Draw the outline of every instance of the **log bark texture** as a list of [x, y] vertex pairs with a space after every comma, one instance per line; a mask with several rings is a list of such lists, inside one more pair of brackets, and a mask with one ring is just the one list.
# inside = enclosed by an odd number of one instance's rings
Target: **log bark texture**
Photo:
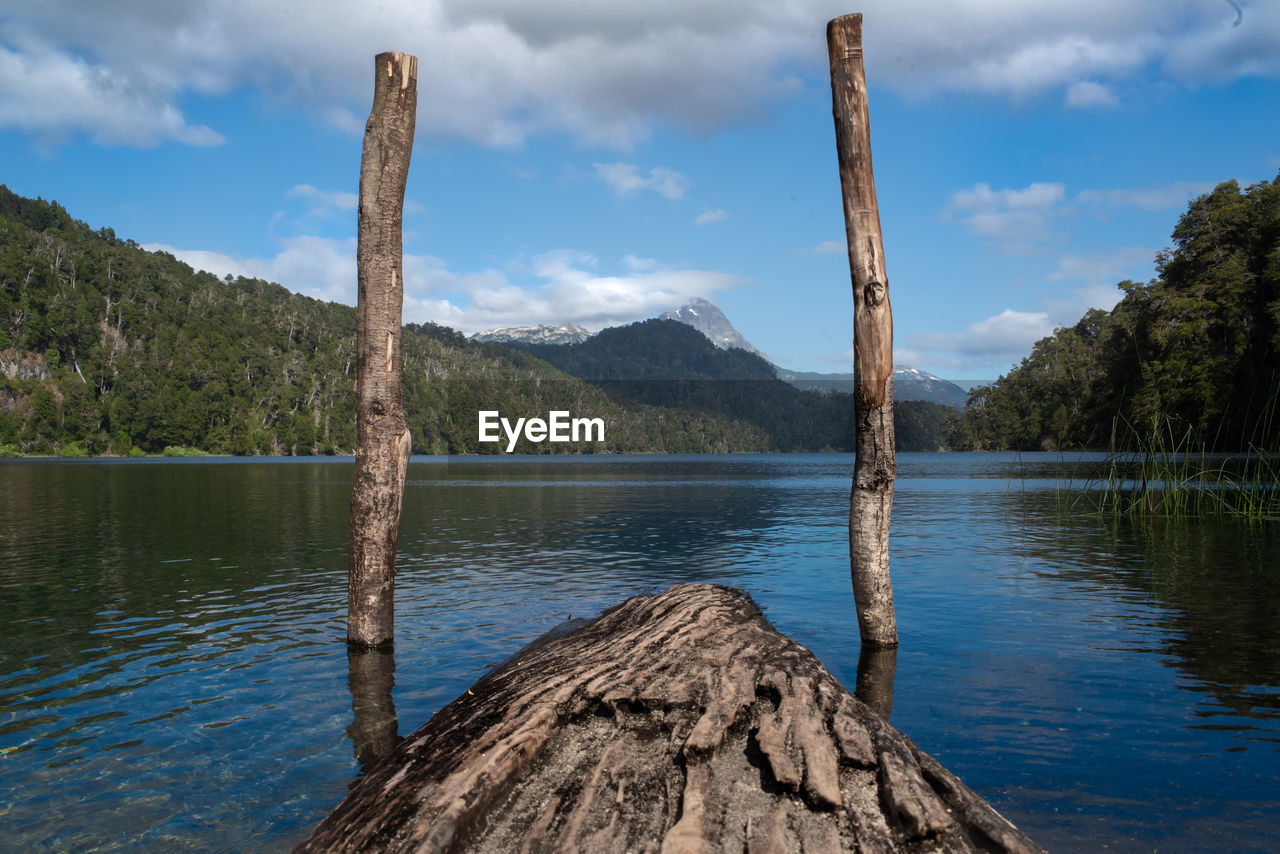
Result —
[[683, 584], [656, 596], [635, 597], [567, 634], [542, 638], [498, 667], [432, 718], [354, 785], [346, 799], [296, 848], [299, 852], [355, 851], [635, 852], [1040, 851], [1038, 847], [955, 777], [845, 690], [808, 650], [775, 631], [747, 594], [734, 588]]
[[851, 493], [849, 534], [852, 584], [863, 644], [875, 647], [896, 646], [898, 641], [890, 575], [888, 541], [896, 467], [893, 413], [893, 322], [872, 164], [868, 105], [862, 49], [862, 16], [854, 13], [830, 21], [827, 30], [833, 110], [854, 303], [855, 432], [856, 461]]
[[401, 325], [403, 294], [402, 227], [403, 202], [415, 127], [417, 58], [396, 51], [376, 56], [374, 102], [364, 137], [359, 192], [357, 268], [358, 284], [357, 327], [357, 471], [352, 495], [348, 598], [348, 642], [360, 648], [391, 645], [394, 634], [394, 590], [395, 558], [411, 438], [404, 418], [401, 391]]

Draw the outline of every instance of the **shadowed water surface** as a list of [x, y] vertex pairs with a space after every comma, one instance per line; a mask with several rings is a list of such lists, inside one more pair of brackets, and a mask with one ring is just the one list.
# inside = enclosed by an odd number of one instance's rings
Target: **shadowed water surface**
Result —
[[[395, 658], [349, 658], [344, 642], [347, 507], [354, 467], [350, 461], [245, 461], [0, 462], [0, 761], [5, 845], [15, 850], [286, 850], [340, 798], [361, 767], [525, 642], [568, 618], [592, 615], [627, 595], [686, 581], [729, 583], [748, 589], [778, 628], [808, 646], [851, 689], [858, 675], [859, 647], [848, 577], [846, 521], [851, 455], [421, 459], [411, 465], [401, 532]], [[892, 551], [901, 642], [890, 684], [863, 681], [876, 703], [891, 704], [893, 722], [1052, 850], [1139, 849], [1228, 850], [1280, 848], [1280, 526], [1193, 520], [1107, 523], [1061, 512], [1057, 484], [1086, 477], [1097, 464], [1089, 458], [1025, 455], [900, 455]]]

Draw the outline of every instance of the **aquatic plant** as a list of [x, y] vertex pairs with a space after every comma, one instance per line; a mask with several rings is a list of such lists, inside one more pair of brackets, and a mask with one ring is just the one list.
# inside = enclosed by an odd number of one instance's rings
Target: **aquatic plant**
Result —
[[1258, 424], [1259, 441], [1250, 443], [1246, 453], [1221, 454], [1209, 452], [1190, 427], [1179, 433], [1171, 418], [1154, 416], [1140, 430], [1121, 416], [1114, 419], [1108, 450], [1099, 474], [1078, 485], [1069, 482], [1059, 494], [1066, 508], [1074, 512], [1085, 510], [1101, 517], [1154, 516], [1177, 518], [1213, 516], [1280, 521], [1280, 456], [1275, 429], [1275, 406], [1274, 401]]

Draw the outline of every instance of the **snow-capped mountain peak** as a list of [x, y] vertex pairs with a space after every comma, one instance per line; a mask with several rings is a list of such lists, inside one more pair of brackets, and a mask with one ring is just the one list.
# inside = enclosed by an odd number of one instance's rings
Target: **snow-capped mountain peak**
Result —
[[662, 314], [660, 319], [677, 321], [693, 327], [704, 334], [717, 347], [722, 349], [737, 348], [743, 349], [767, 359], [766, 355], [746, 340], [728, 320], [720, 309], [705, 299], [697, 297], [679, 309]]
[[502, 343], [565, 344], [582, 343], [594, 334], [579, 325], [566, 323], [555, 326], [544, 324], [533, 326], [509, 327], [499, 327], [476, 333], [470, 338], [476, 341]]

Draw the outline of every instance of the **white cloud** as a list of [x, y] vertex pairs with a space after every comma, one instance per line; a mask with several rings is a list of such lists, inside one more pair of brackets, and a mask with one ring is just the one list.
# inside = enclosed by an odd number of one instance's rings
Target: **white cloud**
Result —
[[1048, 207], [1062, 200], [1065, 195], [1065, 187], [1059, 183], [1033, 183], [1023, 190], [1003, 189], [994, 192], [988, 183], [978, 183], [972, 189], [959, 191], [953, 194], [951, 201], [953, 207], [962, 210], [976, 209], [983, 210], [1006, 208], [1011, 209], [1027, 209]]
[[356, 194], [348, 192], [330, 192], [322, 191], [309, 184], [298, 184], [285, 193], [287, 198], [303, 198], [311, 200], [314, 204], [313, 212], [323, 212], [330, 208], [345, 211], [355, 211], [358, 205], [358, 198]]
[[1064, 102], [1067, 107], [1080, 109], [1099, 108], [1111, 108], [1119, 105], [1119, 99], [1111, 86], [1104, 85], [1092, 80], [1083, 80], [1072, 84], [1067, 88]]
[[1132, 71], [1143, 64], [1149, 52], [1141, 42], [1102, 42], [1081, 34], [1066, 34], [1059, 37], [1046, 37], [1018, 45], [1010, 45], [1006, 51], [978, 61], [966, 69], [962, 69], [958, 87], [995, 94], [1006, 94], [1023, 97], [1071, 84], [1082, 76], [1095, 74], [1114, 75]]
[[1065, 290], [1057, 290], [1047, 293], [1044, 299], [1044, 306], [1056, 325], [1074, 325], [1088, 309], [1110, 310], [1118, 303], [1123, 294], [1116, 285], [1123, 280], [1145, 281], [1153, 275], [1156, 250], [1144, 247], [1118, 247], [1102, 252], [1085, 256], [1069, 255], [1059, 258], [1057, 268], [1046, 277], [1049, 282], [1076, 283], [1075, 287]]
[[[517, 286], [504, 279], [468, 287], [435, 308], [444, 314], [417, 318], [442, 322], [469, 333], [499, 326], [573, 322], [593, 330], [650, 317], [683, 304], [693, 297], [723, 290], [737, 283], [736, 276], [715, 271], [655, 268], [642, 271], [631, 270], [621, 275], [602, 275], [584, 268], [591, 265], [578, 253], [557, 251], [534, 258], [534, 273], [540, 281], [532, 286]], [[412, 319], [406, 297], [406, 319]]]
[[812, 247], [796, 250], [799, 254], [833, 254], [847, 251], [847, 243], [844, 241], [838, 241], [828, 240], [819, 243]]
[[98, 143], [148, 147], [167, 139], [198, 146], [215, 146], [224, 141], [222, 136], [207, 126], [189, 124], [173, 101], [176, 87], [159, 81], [138, 81], [128, 70], [101, 64], [92, 64], [60, 51], [41, 39], [0, 30], [0, 127], [32, 132], [52, 142], [82, 132]]
[[644, 272], [656, 269], [658, 265], [656, 259], [639, 258], [633, 255], [627, 254], [622, 260], [625, 267], [632, 272]]
[[221, 278], [228, 275], [254, 277], [251, 271], [253, 264], [226, 254], [208, 250], [186, 250], [161, 243], [142, 244], [146, 251], [169, 253], [196, 270], [210, 272]]
[[[269, 258], [239, 257], [213, 251], [182, 249], [162, 244], [144, 244], [146, 250], [168, 252], [196, 269], [202, 269], [222, 277], [229, 275], [261, 279], [282, 284], [294, 291], [323, 300], [354, 304], [356, 297], [356, 239], [333, 239], [310, 236], [284, 238], [280, 252]], [[406, 256], [406, 275], [410, 257]]]
[[[1124, 276], [1108, 280], [1087, 281], [1084, 285], [1063, 292], [1048, 294], [1044, 300], [1045, 307], [1050, 316], [1055, 319], [1055, 326], [1074, 326], [1089, 309], [1109, 311], [1118, 303], [1123, 295], [1116, 285]], [[1137, 276], [1140, 280], [1145, 277]]]
[[1150, 211], [1185, 208], [1189, 201], [1204, 193], [1210, 192], [1215, 185], [1211, 182], [1176, 182], [1168, 184], [1147, 187], [1125, 188], [1106, 190], [1083, 190], [1076, 195], [1076, 201], [1089, 204], [1096, 203], [1120, 207], [1127, 206], [1134, 206]]
[[1053, 325], [1047, 312], [1027, 312], [1006, 308], [1001, 313], [969, 324], [960, 333], [931, 333], [906, 336], [901, 347], [895, 349], [895, 362], [920, 367], [936, 372], [942, 371], [944, 376], [990, 378], [1026, 356], [1034, 343], [1052, 332]]
[[675, 171], [661, 166], [651, 168], [647, 177], [642, 177], [634, 164], [622, 162], [593, 164], [598, 177], [620, 196], [630, 195], [643, 190], [653, 191], [666, 198], [676, 200], [683, 198], [689, 184], [688, 178]]
[[1040, 299], [1042, 310], [1028, 311], [1006, 308], [999, 313], [968, 324], [962, 332], [904, 335], [895, 351], [895, 362], [922, 367], [944, 376], [992, 379], [1029, 354], [1034, 343], [1053, 332], [1056, 327], [1074, 325], [1089, 308], [1110, 310], [1123, 295], [1115, 284], [1126, 277], [1144, 281], [1151, 274], [1155, 250], [1143, 247], [1118, 247], [1091, 255], [1069, 255], [1059, 258], [1056, 269], [1046, 277], [1047, 281], [1066, 284], [1046, 291]]
[[993, 190], [988, 183], [978, 183], [973, 188], [954, 192], [945, 211], [946, 215], [961, 222], [973, 233], [1000, 242], [1007, 250], [1015, 251], [1032, 242], [1050, 237], [1049, 220], [1055, 208], [1065, 197], [1065, 186], [1059, 183], [1032, 183], [1027, 188]]
[[970, 0], [947, 5], [945, 15], [932, 3], [899, 4], [897, 15], [877, 3], [865, 7], [867, 28], [879, 23], [882, 37], [867, 43], [868, 72], [891, 76], [893, 85], [925, 95], [945, 91], [967, 91], [1022, 98], [1066, 90], [1085, 80], [1107, 85], [1145, 72], [1164, 82], [1193, 86], [1280, 71], [1280, 60], [1273, 47], [1280, 39], [1280, 6], [1268, 3], [1251, 4], [1240, 27], [1231, 26], [1237, 15], [1228, 3], [1140, 0], [1118, 4], [1096, 0], [1037, 0], [1033, 8], [1021, 3]]
[[[1144, 247], [1119, 247], [1102, 253], [1086, 256], [1064, 256], [1060, 258], [1057, 269], [1047, 277], [1049, 281], [1064, 281], [1083, 280], [1087, 285], [1114, 284], [1122, 279], [1137, 276], [1144, 280], [1151, 271], [1156, 250]], [[1108, 308], [1115, 304], [1113, 299], [1111, 304], [1092, 306]]]
[[1007, 308], [999, 314], [968, 325], [958, 343], [957, 350], [964, 355], [990, 356], [1011, 353], [1026, 354], [1036, 341], [1053, 332], [1047, 312], [1022, 312]]
[[708, 210], [697, 216], [694, 221], [695, 225], [701, 225], [725, 220], [729, 216], [728, 212], [722, 209]]
[[[390, 46], [418, 55], [420, 91], [430, 91], [431, 109], [419, 111], [418, 134], [456, 136], [492, 145], [519, 145], [533, 133], [563, 133], [587, 144], [627, 148], [647, 138], [655, 126], [676, 126], [705, 133], [758, 117], [767, 106], [806, 87], [825, 85], [824, 24], [848, 8], [836, 0], [700, 0], [651, 0], [642, 8], [600, 0], [385, 0], [375, 8], [336, 0], [190, 0], [172, 4], [149, 0], [9, 0], [0, 29], [0, 126], [46, 136], [83, 133], [106, 144], [148, 145], [167, 140], [216, 145], [219, 133], [184, 117], [183, 100], [257, 88], [356, 134], [368, 110], [372, 56]], [[1038, 0], [1032, 13], [1025, 4], [977, 0], [940, 4], [913, 0], [866, 0], [864, 6], [868, 75], [900, 91], [929, 95], [958, 91], [1017, 98], [1059, 95], [1074, 106], [1099, 103], [1117, 82], [1143, 73], [1161, 82], [1192, 86], [1280, 72], [1280, 3], [1251, 3], [1238, 27], [1230, 4], [1187, 0]]]
[[1162, 60], [1165, 70], [1174, 78], [1194, 84], [1208, 82], [1220, 83], [1242, 77], [1272, 75], [1280, 71], [1280, 59], [1274, 47], [1280, 42], [1280, 10], [1275, 3], [1241, 3], [1242, 16], [1237, 27], [1235, 9], [1221, 10], [1208, 25], [1194, 28], [1188, 27], [1176, 38], [1170, 39]]
[[[679, 306], [698, 296], [706, 296], [740, 284], [737, 276], [717, 271], [664, 267], [655, 260], [626, 255], [620, 262], [625, 271], [615, 275], [597, 273], [598, 260], [589, 253], [559, 249], [532, 258], [533, 282], [514, 284], [505, 273], [490, 269], [467, 273], [452, 272], [442, 259], [425, 255], [404, 254], [405, 289], [403, 315], [404, 321], [433, 321], [470, 333], [499, 326], [571, 322], [594, 330], [650, 317]], [[147, 250], [168, 252], [186, 263], [222, 277], [228, 274], [266, 279], [312, 297], [354, 305], [356, 300], [356, 240], [309, 237], [286, 238], [279, 253], [269, 258], [242, 258], [212, 251], [180, 249], [162, 244], [146, 245]]]

